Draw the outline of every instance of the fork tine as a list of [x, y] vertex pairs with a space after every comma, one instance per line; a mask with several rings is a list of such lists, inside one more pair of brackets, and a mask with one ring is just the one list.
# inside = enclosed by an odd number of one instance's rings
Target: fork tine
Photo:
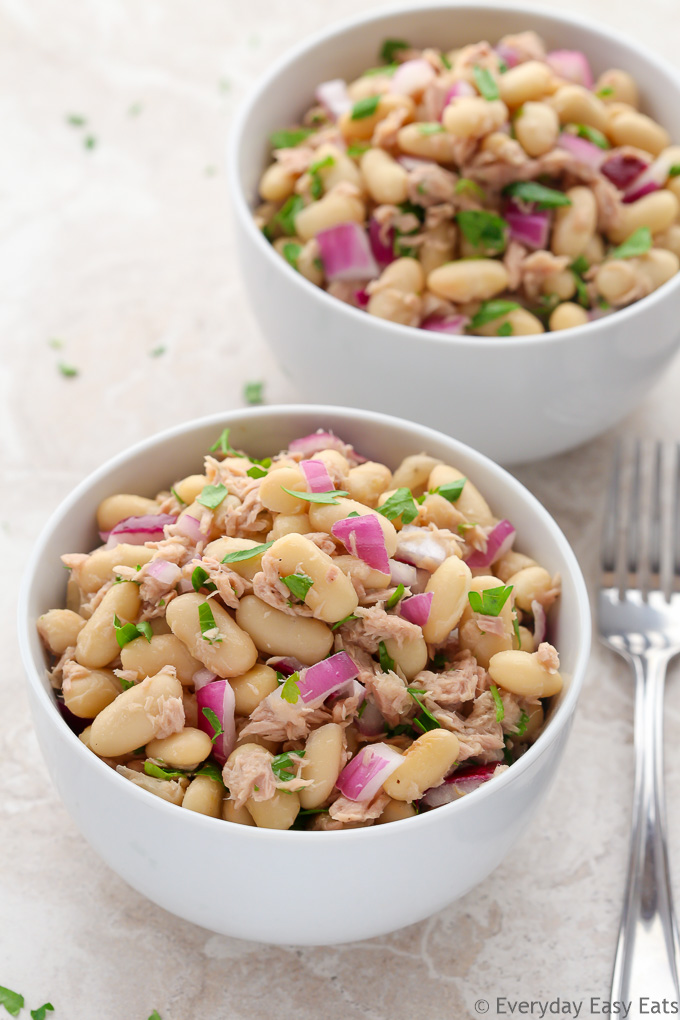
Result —
[[662, 530], [662, 489], [663, 447], [660, 442], [654, 443], [651, 485], [651, 497], [648, 548], [649, 576], [648, 581], [650, 589], [661, 589]]
[[621, 441], [618, 440], [615, 447], [611, 477], [605, 504], [601, 550], [601, 568], [604, 573], [614, 573], [616, 568], [619, 528], [621, 507], [620, 498], [621, 472]]
[[627, 543], [626, 556], [626, 571], [631, 576], [629, 587], [638, 587], [636, 577], [638, 573], [640, 562], [641, 530], [641, 516], [640, 512], [641, 498], [641, 441], [637, 439], [634, 445], [634, 451], [633, 472], [630, 484], [626, 528]]

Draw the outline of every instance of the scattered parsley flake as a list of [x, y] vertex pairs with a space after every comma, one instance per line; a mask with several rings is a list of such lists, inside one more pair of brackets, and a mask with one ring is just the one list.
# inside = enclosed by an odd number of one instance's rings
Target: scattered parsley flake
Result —
[[273, 149], [279, 149], [292, 148], [297, 146], [313, 133], [312, 129], [308, 128], [301, 128], [297, 129], [276, 131], [270, 137], [270, 141]]
[[304, 601], [309, 590], [313, 585], [313, 579], [304, 573], [296, 573], [281, 577], [282, 582], [287, 586], [293, 595], [301, 601]]
[[380, 57], [385, 63], [390, 64], [394, 62], [395, 55], [401, 50], [406, 50], [410, 49], [410, 44], [404, 40], [390, 39], [386, 39], [383, 43], [379, 53]]
[[516, 612], [513, 612], [512, 623], [513, 621], [513, 629], [517, 640], [518, 646], [518, 650], [522, 648], [521, 634], [520, 633], [519, 624]]
[[456, 215], [456, 219], [464, 236], [473, 246], [485, 248], [500, 252], [505, 250], [507, 239], [508, 222], [501, 217], [485, 210], [461, 210]]
[[84, 147], [88, 150], [93, 150], [97, 143], [95, 136], [87, 135], [84, 139]]
[[[114, 614], [113, 622], [116, 639], [120, 648], [122, 648], [130, 642], [141, 636], [146, 637], [150, 642], [151, 629], [148, 622], [137, 625], [133, 623], [122, 623], [116, 614]], [[148, 626], [149, 631], [145, 630]]]
[[421, 710], [421, 714], [413, 719], [412, 725], [418, 728], [423, 733], [437, 728], [441, 728], [441, 724], [436, 720], [434, 716], [419, 697], [427, 692], [421, 689], [407, 687], [407, 692]]
[[478, 328], [506, 315], [521, 306], [516, 302], [500, 299], [493, 299], [495, 300], [484, 301], [477, 312], [472, 318], [469, 324], [471, 328]]
[[469, 603], [474, 612], [488, 616], [497, 617], [510, 596], [513, 589], [513, 585], [508, 585], [485, 590], [480, 593], [475, 591], [470, 591], [468, 594]]
[[210, 509], [216, 509], [223, 501], [228, 494], [228, 490], [221, 482], [216, 485], [205, 485], [201, 492], [196, 498], [197, 502]]
[[148, 643], [150, 643], [153, 636], [153, 631], [149, 622], [147, 621], [142, 621], [137, 625], [137, 629], [141, 636], [145, 637]]
[[66, 116], [66, 123], [73, 127], [83, 127], [87, 122], [85, 117], [81, 115], [77, 114], [70, 114]]
[[305, 492], [294, 490], [281, 486], [282, 490], [287, 493], [298, 498], [308, 501], [312, 503], [323, 504], [337, 505], [339, 500], [335, 497], [343, 498], [349, 495], [348, 491], [340, 490], [334, 490], [326, 492]]
[[166, 353], [166, 347], [163, 345], [159, 345], [149, 351], [149, 356], [153, 358], [159, 357]]
[[204, 171], [204, 175], [211, 177], [216, 175], [218, 171], [218, 166], [211, 164], [205, 166]]
[[380, 641], [378, 647], [380, 664], [382, 671], [386, 673], [395, 670], [395, 662], [390, 656], [386, 648], [386, 645], [384, 641]]
[[457, 501], [462, 493], [467, 478], [463, 477], [449, 482], [445, 483], [434, 490], [432, 490], [432, 494], [438, 494], [452, 503]]
[[273, 541], [247, 548], [241, 549], [225, 555], [221, 561], [223, 563], [231, 563], [245, 561], [263, 553], [273, 545]]
[[439, 670], [443, 670], [445, 667], [447, 662], [445, 653], [442, 651], [438, 651], [434, 656], [432, 660], [433, 665], [435, 669]]
[[673, 178], [679, 176], [680, 176], [680, 164], [675, 164], [670, 167], [669, 172], [669, 178]]
[[248, 382], [244, 385], [243, 394], [243, 398], [248, 405], [258, 405], [263, 403], [263, 389], [264, 383], [260, 381]]
[[354, 121], [364, 119], [374, 114], [381, 99], [381, 95], [371, 95], [357, 101], [352, 108], [350, 119]]
[[9, 1014], [16, 1017], [24, 1006], [24, 997], [20, 994], [12, 991], [6, 987], [0, 986], [0, 1005], [3, 1005]]
[[212, 762], [206, 762], [195, 773], [196, 776], [205, 776], [224, 785], [221, 771], [219, 767]]
[[585, 308], [589, 308], [590, 302], [587, 287], [583, 275], [590, 267], [588, 260], [581, 254], [569, 267], [574, 279], [574, 282], [579, 303]]
[[417, 126], [419, 134], [425, 136], [429, 136], [441, 133], [445, 130], [442, 124], [435, 122], [420, 122]]
[[505, 708], [500, 693], [496, 684], [491, 682], [490, 689], [496, 708], [496, 722], [501, 723], [505, 716]]
[[411, 490], [406, 487], [400, 487], [381, 505], [376, 508], [381, 515], [392, 521], [397, 518], [401, 518], [403, 524], [405, 525], [410, 523], [418, 517], [418, 510]]
[[475, 181], [469, 178], [461, 177], [456, 183], [454, 190], [454, 194], [462, 194], [468, 192], [481, 201], [485, 201], [486, 197], [486, 193], [482, 187]]
[[510, 184], [503, 189], [504, 193], [528, 203], [538, 203], [538, 209], [544, 209], [571, 205], [571, 199], [564, 193], [555, 189], [549, 188], [535, 181], [518, 181]]
[[215, 643], [221, 643], [223, 639], [215, 621], [211, 606], [207, 601], [198, 606], [198, 615], [202, 638], [212, 645]]
[[338, 621], [331, 626], [331, 630], [336, 630], [341, 626], [351, 621], [358, 619], [358, 617], [354, 614], [349, 614], [348, 616]]
[[440, 57], [441, 61], [445, 69], [450, 70], [452, 69], [452, 65], [450, 60], [446, 54], [442, 53], [441, 52]]
[[69, 378], [73, 378], [79, 376], [79, 369], [69, 363], [60, 361], [57, 367], [62, 376]]
[[254, 465], [248, 469], [246, 473], [249, 477], [257, 479], [264, 477], [268, 474], [267, 469], [259, 465]]
[[386, 76], [390, 77], [395, 73], [399, 66], [396, 62], [391, 64], [378, 66], [379, 67], [370, 68], [362, 73], [361, 77]]
[[370, 143], [359, 142], [355, 142], [348, 147], [346, 154], [353, 158], [360, 158], [370, 147]]
[[292, 750], [276, 755], [271, 762], [271, 767], [272, 771], [279, 782], [285, 782], [293, 778], [296, 773], [295, 768], [295, 764], [291, 756], [294, 755], [299, 758], [305, 757], [305, 750]]
[[514, 331], [513, 327], [511, 322], [507, 321], [500, 325], [497, 331], [497, 336], [509, 336], [513, 335]]
[[186, 773], [181, 771], [165, 769], [160, 766], [151, 760], [147, 760], [144, 765], [144, 772], [148, 775], [163, 780], [171, 780], [185, 777]]
[[224, 730], [218, 717], [214, 711], [207, 707], [202, 707], [202, 713], [213, 729], [214, 731], [213, 735], [211, 738], [213, 744], [218, 737], [224, 733]]
[[388, 609], [394, 608], [403, 597], [405, 592], [405, 586], [401, 583], [400, 583], [387, 601], [385, 608]]
[[500, 97], [499, 88], [493, 76], [489, 70], [478, 65], [474, 65], [473, 70], [473, 76], [478, 89], [485, 100], [490, 101], [498, 100]]
[[514, 735], [520, 737], [524, 735], [526, 731], [530, 718], [528, 714], [522, 709], [521, 713], [517, 728], [514, 732]]
[[605, 85], [596, 91], [595, 95], [599, 98], [605, 98], [614, 94], [614, 90], [613, 86]]
[[58, 350], [62, 349], [64, 345], [63, 341], [57, 338], [52, 338], [48, 340], [48, 346], [53, 349]]
[[174, 487], [169, 490], [178, 503], [182, 506], [187, 506], [186, 502], [180, 497], [176, 489]]
[[304, 201], [301, 195], [295, 194], [289, 197], [274, 218], [273, 223], [279, 225], [283, 233], [288, 236], [292, 236], [296, 235], [295, 218], [304, 207]]
[[230, 455], [236, 457], [245, 457], [245, 454], [236, 451], [231, 445], [229, 441], [230, 428], [226, 427], [222, 432], [214, 444], [209, 448], [209, 452], [221, 451], [224, 456]]
[[54, 1011], [54, 1007], [49, 1001], [35, 1010], [31, 1010], [30, 1013], [32, 1020], [45, 1020], [47, 1011]]
[[296, 270], [298, 270], [298, 262], [302, 249], [302, 245], [296, 242], [289, 241], [283, 244], [281, 248], [281, 252], [285, 260]]
[[643, 226], [634, 231], [622, 244], [612, 250], [610, 253], [611, 258], [624, 259], [639, 256], [650, 250], [652, 246], [652, 236], [649, 227]]
[[298, 685], [299, 679], [299, 673], [295, 672], [287, 677], [281, 687], [281, 698], [291, 704], [296, 704], [300, 697], [300, 693]]
[[580, 137], [585, 139], [603, 150], [609, 150], [611, 146], [605, 135], [597, 129], [587, 124], [576, 124], [576, 134]]
[[213, 582], [209, 581], [209, 573], [200, 565], [193, 570], [191, 577], [191, 582], [194, 589], [197, 593], [201, 588], [205, 588], [210, 591], [218, 590]]
[[140, 115], [143, 109], [143, 106], [141, 102], [135, 102], [128, 107], [127, 113], [129, 117], [136, 117]]
[[119, 681], [122, 687], [123, 691], [129, 690], [131, 687], [135, 686], [135, 682], [122, 677], [118, 677]]

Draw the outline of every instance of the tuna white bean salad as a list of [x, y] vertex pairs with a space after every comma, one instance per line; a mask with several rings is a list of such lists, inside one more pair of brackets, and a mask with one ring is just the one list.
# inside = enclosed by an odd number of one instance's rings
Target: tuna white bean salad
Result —
[[406, 39], [385, 40], [377, 64], [352, 82], [336, 79], [320, 83], [303, 117], [271, 134], [272, 161], [261, 176], [255, 222], [278, 253], [297, 272], [338, 299], [385, 320], [450, 335], [506, 336], [536, 334], [584, 325], [640, 300], [670, 280], [680, 269], [680, 150], [663, 126], [642, 111], [637, 83], [624, 68], [594, 69], [581, 51], [551, 50], [533, 30], [490, 42], [484, 41], [448, 50], [414, 48]]
[[154, 498], [121, 492], [103, 499], [95, 513], [101, 544], [90, 553], [66, 553], [61, 559], [70, 572], [65, 607], [50, 609], [36, 624], [51, 660], [50, 677], [62, 715], [86, 747], [129, 782], [177, 806], [238, 824], [280, 829], [341, 830], [405, 819], [473, 793], [520, 757], [541, 730], [550, 699], [562, 689], [558, 652], [546, 639], [549, 609], [560, 594], [560, 579], [514, 548], [515, 528], [456, 467], [421, 452], [391, 466], [365, 459], [332, 433], [321, 431], [292, 441], [287, 450], [260, 460], [232, 447], [226, 428], [205, 456], [202, 472], [177, 479]]

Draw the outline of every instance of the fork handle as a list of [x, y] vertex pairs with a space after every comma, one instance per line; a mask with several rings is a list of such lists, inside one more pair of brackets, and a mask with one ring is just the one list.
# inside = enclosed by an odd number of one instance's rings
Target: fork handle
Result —
[[640, 997], [678, 1001], [680, 997], [678, 978], [680, 956], [677, 926], [674, 913], [667, 852], [663, 766], [663, 700], [665, 673], [670, 656], [664, 652], [649, 650], [643, 656], [629, 655], [635, 671], [636, 685], [634, 737], [636, 762], [631, 843], [627, 881], [612, 980], [611, 1001], [632, 1001], [631, 1018], [642, 1015], [639, 1011]]

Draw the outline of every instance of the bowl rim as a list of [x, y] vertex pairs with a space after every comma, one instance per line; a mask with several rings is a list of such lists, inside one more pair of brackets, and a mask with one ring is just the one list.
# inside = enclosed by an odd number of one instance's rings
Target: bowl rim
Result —
[[[302, 40], [279, 57], [248, 92], [237, 113], [229, 134], [226, 159], [227, 175], [232, 202], [239, 220], [261, 254], [295, 286], [301, 286], [304, 292], [320, 301], [325, 314], [332, 314], [332, 309], [349, 317], [348, 329], [366, 322], [367, 312], [336, 298], [304, 277], [277, 254], [253, 222], [252, 209], [241, 185], [239, 169], [240, 152], [252, 110], [280, 75], [314, 49], [341, 33], [361, 30], [364, 26], [405, 14], [421, 14], [427, 11], [483, 10], [534, 16], [573, 26], [599, 38], [604, 42], [610, 39], [641, 56], [649, 65], [652, 73], [662, 71], [675, 83], [680, 101], [680, 74], [670, 62], [617, 29], [578, 14], [553, 11], [530, 3], [501, 4], [494, 0], [431, 0], [425, 8], [411, 3], [399, 4], [340, 20]], [[587, 323], [562, 330], [506, 337], [446, 334], [393, 322], [371, 315], [371, 326], [393, 338], [395, 333], [406, 341], [423, 343], [426, 339], [437, 345], [488, 350], [531, 347], [541, 343], [553, 345], [567, 343], [585, 330], [595, 343], [609, 332], [611, 315], [606, 315]], [[610, 313], [623, 325], [630, 322], [634, 327], [635, 319], [680, 290], [680, 272], [654, 291], [633, 303]]]
[[[83, 763], [83, 768], [94, 769], [105, 782], [124, 783], [130, 796], [143, 798], [148, 810], [172, 811], [168, 821], [180, 821], [176, 806], [143, 790], [119, 775], [89, 750], [62, 718], [43, 683], [44, 663], [37, 667], [30, 649], [36, 621], [28, 614], [31, 596], [40, 579], [40, 569], [45, 561], [45, 551], [54, 531], [82, 498], [111, 472], [125, 465], [127, 461], [158, 448], [159, 452], [178, 436], [210, 427], [224, 428], [241, 419], [254, 420], [291, 415], [311, 417], [319, 428], [325, 415], [389, 427], [405, 425], [426, 443], [430, 438], [452, 444], [452, 455], [458, 450], [489, 471], [526, 504], [531, 512], [543, 520], [574, 584], [577, 606], [577, 630], [580, 634], [580, 643], [567, 692], [534, 744], [505, 772], [475, 791], [474, 805], [500, 793], [507, 784], [520, 778], [530, 765], [541, 757], [568, 727], [583, 685], [591, 648], [591, 613], [586, 585], [576, 556], [558, 524], [536, 497], [512, 475], [489, 458], [460, 441], [428, 427], [395, 416], [334, 405], [278, 404], [219, 412], [173, 426], [144, 439], [110, 458], [81, 480], [51, 514], [36, 540], [21, 583], [17, 609], [19, 646], [26, 679], [32, 694]], [[443, 811], [463, 813], [470, 808], [469, 797], [464, 797], [446, 805], [388, 825], [344, 830], [319, 831], [314, 834], [313, 845], [325, 840], [387, 839], [392, 824], [426, 827]], [[275, 840], [285, 831], [287, 839], [309, 841], [310, 833], [297, 830], [276, 830], [243, 825], [223, 826], [222, 820], [188, 811], [183, 824], [209, 828], [208, 832], [223, 832], [228, 836]]]

